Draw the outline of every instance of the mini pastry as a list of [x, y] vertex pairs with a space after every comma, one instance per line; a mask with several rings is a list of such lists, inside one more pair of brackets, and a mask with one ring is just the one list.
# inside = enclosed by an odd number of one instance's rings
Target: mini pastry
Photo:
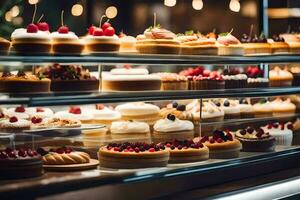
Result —
[[55, 64], [52, 66], [38, 68], [36, 72], [39, 76], [44, 77], [51, 79], [51, 91], [94, 91], [99, 89], [99, 80], [95, 77], [90, 74], [89, 70], [85, 69], [80, 66], [74, 65], [63, 65]]
[[154, 128], [153, 136], [153, 140], [156, 141], [163, 142], [167, 141], [171, 141], [175, 139], [183, 140], [186, 139], [190, 139], [194, 137], [194, 125], [191, 121], [185, 120], [181, 120], [177, 118], [174, 115], [170, 114], [164, 119], [161, 119], [157, 121], [154, 125], [153, 130]]
[[118, 52], [120, 47], [120, 40], [116, 34], [115, 36], [115, 30], [108, 21], [102, 24], [102, 19], [107, 16], [103, 15], [105, 16], [102, 16], [100, 22], [99, 27], [91, 26], [89, 29], [89, 35], [85, 37], [86, 47], [87, 47], [87, 51], [92, 54], [94, 53], [105, 52]]
[[120, 113], [122, 117], [121, 119], [125, 121], [134, 120], [132, 121], [145, 122], [149, 124], [149, 125], [153, 125], [156, 121], [160, 119], [159, 111], [160, 109], [156, 105], [140, 102], [135, 102], [133, 103], [127, 103], [119, 105], [115, 108], [116, 111]]
[[277, 66], [275, 68], [269, 71], [270, 88], [271, 87], [279, 87], [290, 86], [292, 85], [293, 75], [289, 72], [286, 70], [279, 69], [281, 68]]
[[274, 36], [270, 39], [268, 39], [268, 43], [271, 45], [272, 53], [275, 54], [288, 54], [289, 52], [289, 45], [285, 42], [284, 38], [281, 37], [277, 35], [272, 35]]
[[110, 132], [112, 136], [113, 139], [124, 138], [122, 139], [126, 138], [127, 140], [131, 138], [135, 138], [144, 137], [150, 134], [150, 128], [148, 124], [144, 122], [128, 121], [116, 121], [118, 122], [113, 122], [110, 128]]
[[261, 99], [257, 104], [256, 102], [253, 106], [254, 112], [256, 118], [265, 117], [272, 117], [273, 113], [273, 110], [271, 104], [268, 100], [264, 99]]
[[93, 116], [93, 120], [95, 124], [103, 124], [107, 126], [108, 128], [113, 123], [111, 122], [117, 121], [121, 119], [121, 114], [118, 112], [110, 108], [103, 106], [105, 105], [98, 104], [97, 106], [96, 104], [96, 109], [90, 110], [88, 111], [92, 112]]
[[221, 34], [220, 34], [217, 40], [218, 44], [218, 55], [244, 55], [244, 49], [239, 40], [229, 33], [223, 33]]
[[209, 148], [209, 158], [214, 159], [224, 159], [235, 158], [239, 157], [241, 147], [242, 147], [241, 143], [235, 138], [233, 133], [228, 131], [221, 131], [217, 130], [213, 132], [213, 136], [205, 136], [201, 138], [195, 138], [194, 141], [196, 142], [200, 142], [202, 143]]
[[42, 118], [38, 116], [35, 116], [31, 117], [31, 129], [46, 128], [71, 128], [80, 127], [81, 125], [81, 121], [76, 119], [58, 118]]
[[127, 66], [123, 68], [118, 68], [112, 69], [109, 73], [105, 73], [105, 71], [102, 75], [102, 90], [105, 91], [134, 91], [155, 90], [160, 90], [161, 84], [161, 79], [159, 76], [155, 75], [149, 75], [149, 73], [147, 69], [141, 68], [132, 68]]
[[[223, 99], [222, 101], [221, 99], [220, 105], [221, 103], [220, 107], [224, 112], [224, 119], [236, 119], [240, 118], [240, 108], [238, 106], [238, 102], [231, 101], [227, 99]], [[217, 106], [219, 105], [217, 102]]]
[[59, 111], [54, 114], [54, 117], [62, 119], [74, 119], [79, 120], [84, 124], [89, 124], [93, 123], [93, 114], [88, 112], [84, 110], [79, 107], [73, 106], [74, 107], [70, 107], [68, 111]]
[[7, 40], [1, 37], [0, 38], [0, 55], [7, 55], [9, 51], [11, 45], [10, 41]]
[[290, 53], [295, 54], [299, 54], [300, 52], [300, 39], [299, 34], [293, 33], [287, 33], [285, 34], [281, 34], [280, 37], [282, 37], [285, 41], [288, 44]]
[[29, 121], [25, 119], [20, 119], [14, 116], [7, 119], [4, 119], [0, 121], [0, 126], [1, 132], [15, 133], [19, 133], [23, 131], [24, 130], [30, 129], [30, 121]]
[[64, 12], [62, 10], [61, 17], [61, 27], [55, 32], [51, 33], [52, 45], [52, 51], [54, 54], [71, 55], [76, 55], [81, 54], [84, 48], [84, 44], [78, 37], [74, 32], [70, 32], [68, 27], [64, 25], [63, 20], [63, 16]]
[[220, 102], [204, 101], [202, 106], [201, 119], [200, 121], [203, 122], [218, 122], [223, 121], [224, 117], [224, 111], [225, 110], [221, 109], [221, 104]]
[[29, 178], [41, 176], [43, 175], [42, 159], [40, 155], [34, 150], [27, 148], [19, 148], [15, 149], [8, 148], [1, 150], [0, 151], [0, 163], [1, 179], [14, 179]]
[[26, 120], [30, 119], [31, 116], [29, 112], [29, 108], [26, 108], [22, 105], [14, 108], [10, 108], [3, 110], [3, 114], [8, 117], [10, 118], [11, 117], [17, 117], [19, 119], [28, 119]]
[[241, 41], [245, 51], [245, 55], [268, 55], [272, 53], [272, 49], [270, 44], [268, 43], [267, 39], [263, 33], [262, 32], [258, 38], [256, 34], [252, 39], [252, 37], [251, 35], [243, 34]]
[[236, 104], [239, 108], [240, 110], [240, 114], [241, 118], [253, 118], [254, 116], [254, 109], [249, 100], [250, 99], [242, 98], [240, 100], [236, 100]]
[[271, 152], [275, 150], [275, 139], [274, 137], [269, 135], [269, 132], [265, 132], [262, 128], [255, 129], [251, 127], [247, 127], [249, 128], [238, 130], [235, 134], [236, 138], [242, 143], [242, 151], [249, 152]]
[[269, 132], [270, 135], [274, 137], [275, 137], [277, 146], [278, 145], [291, 146], [293, 138], [293, 124], [290, 122], [286, 123], [271, 123], [261, 128], [266, 132]]
[[236, 75], [223, 75], [222, 77], [225, 81], [225, 87], [226, 89], [239, 88], [246, 88], [247, 86], [247, 75], [243, 74], [238, 74]]
[[120, 40], [120, 47], [119, 51], [121, 52], [128, 53], [133, 53], [137, 52], [136, 47], [136, 43], [137, 39], [132, 36], [128, 36], [125, 34], [121, 32], [119, 36]]
[[15, 93], [26, 93], [30, 92], [31, 93], [35, 93], [50, 92], [50, 79], [42, 77], [38, 75], [35, 75], [23, 72], [24, 71], [20, 71], [15, 75], [14, 75], [9, 72], [3, 72], [1, 77], [0, 78], [0, 91], [2, 92]]
[[161, 85], [161, 90], [188, 90], [188, 81], [186, 77], [181, 75], [179, 75], [175, 73], [170, 73], [164, 72], [162, 73], [155, 73], [155, 75], [158, 75], [161, 79], [162, 84]]
[[188, 110], [187, 111], [187, 106], [183, 104], [179, 104], [179, 103], [175, 101], [171, 104], [169, 104], [165, 107], [160, 110], [160, 114], [161, 118], [165, 118], [170, 114], [174, 115], [177, 118], [183, 120], [188, 120], [193, 121], [193, 113]]
[[30, 116], [31, 117], [33, 116], [43, 118], [49, 118], [53, 117], [54, 113], [53, 112], [50, 108], [38, 107], [28, 107], [30, 108], [26, 108], [26, 114], [27, 112]]
[[295, 104], [291, 103], [291, 100], [289, 99], [284, 100], [284, 101], [280, 98], [276, 98], [275, 100], [270, 103], [272, 107], [273, 115], [275, 117], [280, 116], [284, 116], [288, 114], [292, 114], [295, 113], [296, 109], [296, 108]]
[[126, 169], [137, 168], [160, 167], [166, 167], [169, 159], [169, 152], [163, 145], [159, 146], [155, 144], [139, 143], [131, 143], [125, 142], [127, 143], [115, 144], [117, 143], [109, 144], [106, 146], [99, 149], [98, 156], [99, 154], [100, 167], [109, 168], [120, 169], [124, 168]]
[[207, 147], [205, 146], [200, 142], [195, 143], [193, 140], [176, 140], [176, 139], [170, 142], [159, 143], [158, 146], [164, 145], [163, 146], [170, 152], [170, 156], [169, 163], [180, 163], [197, 162], [207, 160], [209, 157], [209, 151]]

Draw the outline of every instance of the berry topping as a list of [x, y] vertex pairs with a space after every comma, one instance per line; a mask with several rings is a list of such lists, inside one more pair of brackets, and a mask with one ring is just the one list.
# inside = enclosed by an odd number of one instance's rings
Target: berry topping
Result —
[[211, 144], [215, 143], [215, 141], [212, 137], [209, 141]]
[[149, 151], [150, 152], [155, 152], [155, 149], [154, 148], [150, 148]]
[[39, 29], [38, 26], [32, 23], [28, 25], [27, 28], [27, 32], [30, 33], [37, 33]]
[[229, 141], [233, 141], [233, 135], [232, 134], [228, 132], [226, 136]]
[[49, 31], [49, 25], [45, 22], [39, 22], [38, 24], [37, 22], [38, 29], [41, 31]]
[[254, 129], [250, 127], [248, 127], [247, 130], [248, 133], [251, 134], [254, 132]]
[[259, 138], [262, 137], [264, 133], [264, 130], [260, 128], [256, 130], [257, 134], [255, 135]]
[[37, 109], [36, 107], [36, 112], [42, 112], [46, 111], [42, 108], [38, 107]]
[[9, 151], [8, 156], [10, 158], [17, 158], [17, 154], [15, 150], [14, 150], [10, 152]]
[[107, 36], [113, 36], [115, 33], [115, 29], [113, 27], [109, 27], [104, 30], [104, 35]]
[[167, 119], [172, 120], [170, 121], [175, 121], [176, 119], [175, 115], [169, 114], [167, 115]]
[[225, 107], [229, 107], [230, 106], [230, 102], [227, 100], [225, 100], [223, 104]]
[[246, 135], [247, 131], [244, 129], [240, 131], [241, 136], [242, 135]]
[[177, 108], [178, 107], [178, 103], [177, 102], [173, 102], [172, 105], [173, 108]]
[[137, 147], [133, 150], [137, 153], [139, 153], [140, 149]]
[[184, 105], [178, 105], [177, 108], [178, 111], [185, 111], [186, 110], [186, 106]]
[[63, 34], [68, 34], [69, 32], [69, 28], [66, 26], [61, 26], [60, 28], [59, 26], [58, 33]]
[[291, 130], [293, 130], [293, 123], [292, 125], [291, 123], [287, 125], [287, 128]]
[[9, 72], [9, 71], [5, 71], [2, 73], [2, 77], [9, 77], [13, 75]]
[[93, 35], [95, 30], [97, 27], [92, 25], [92, 26], [89, 27], [88, 31], [89, 35]]
[[42, 122], [42, 118], [36, 117], [32, 117], [31, 121], [33, 124], [37, 124]]
[[3, 151], [0, 151], [0, 159], [7, 159], [8, 157], [7, 153]]
[[104, 34], [104, 33], [103, 29], [99, 28], [96, 28], [93, 33], [93, 36], [103, 36]]
[[70, 107], [69, 112], [69, 113], [76, 114], [81, 114], [81, 109], [78, 107]]
[[65, 151], [63, 148], [58, 148], [57, 150], [56, 148], [56, 153], [62, 154], [66, 152]]
[[269, 129], [272, 129], [273, 125], [271, 123], [267, 125], [268, 130]]
[[4, 118], [5, 116], [1, 111], [0, 114], [0, 118]]
[[18, 121], [17, 117], [13, 116], [14, 117], [10, 117], [9, 120], [10, 123], [14, 123]]
[[21, 77], [26, 76], [25, 72], [23, 70], [19, 70], [17, 74], [18, 77]]
[[200, 140], [201, 143], [204, 143], [209, 140], [209, 137], [207, 136], [203, 136]]
[[274, 128], [278, 128], [279, 126], [279, 124], [278, 123], [274, 123], [273, 126]]
[[27, 155], [26, 151], [22, 149], [20, 149], [18, 153], [18, 156], [22, 157], [26, 157]]
[[110, 27], [111, 27], [111, 24], [108, 22], [104, 22], [101, 27], [104, 31], [105, 30]]
[[97, 104], [96, 107], [97, 110], [102, 110], [106, 107], [102, 104]]
[[222, 143], [223, 142], [222, 138], [218, 138], [217, 141], [218, 143]]
[[241, 98], [239, 101], [240, 104], [248, 104], [248, 102], [245, 98]]

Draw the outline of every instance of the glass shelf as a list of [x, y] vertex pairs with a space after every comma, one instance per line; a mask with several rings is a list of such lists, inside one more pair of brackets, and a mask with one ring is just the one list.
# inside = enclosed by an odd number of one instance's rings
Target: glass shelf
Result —
[[0, 64], [6, 65], [27, 64], [46, 64], [50, 63], [71, 64], [73, 63], [78, 64], [116, 64], [121, 63], [144, 64], [172, 64], [176, 65], [185, 64], [189, 65], [190, 64], [257, 64], [280, 63], [285, 63], [300, 62], [300, 55], [278, 55], [256, 56], [215, 56], [193, 55], [147, 55], [139, 54], [131, 53], [133, 54], [117, 53], [100, 53], [96, 55], [66, 56], [17, 56], [13, 55], [7, 56], [0, 56]]

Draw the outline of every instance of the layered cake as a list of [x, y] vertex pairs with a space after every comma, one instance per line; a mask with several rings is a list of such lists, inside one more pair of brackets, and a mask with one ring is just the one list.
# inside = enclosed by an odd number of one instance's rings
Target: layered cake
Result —
[[134, 91], [155, 90], [160, 90], [161, 84], [161, 79], [159, 76], [155, 75], [149, 75], [149, 73], [147, 69], [141, 68], [137, 68], [125, 67], [123, 68], [117, 68], [113, 69], [108, 73], [103, 73], [102, 80], [102, 84], [101, 86], [103, 91]]
[[242, 146], [240, 142], [235, 138], [233, 133], [228, 131], [221, 131], [217, 130], [213, 132], [213, 136], [204, 136], [200, 138], [195, 138], [194, 140], [195, 142], [199, 142], [199, 141], [209, 148], [209, 158], [214, 159], [226, 159], [239, 157], [240, 150]]
[[217, 40], [218, 44], [218, 55], [244, 55], [244, 49], [239, 40], [230, 33], [223, 33], [221, 34], [220, 34]]
[[293, 138], [293, 124], [290, 122], [286, 122], [288, 123], [271, 123], [261, 128], [266, 132], [267, 132], [276, 139], [276, 144], [278, 145], [291, 146]]
[[276, 87], [291, 86], [292, 84], [293, 76], [290, 72], [286, 70], [282, 70], [280, 67], [276, 66], [275, 68], [269, 71], [270, 88], [271, 87]]
[[112, 122], [110, 129], [110, 133], [111, 133], [113, 139], [116, 139], [120, 138], [122, 139], [127, 138], [125, 139], [135, 138], [144, 137], [150, 134], [150, 128], [148, 124], [144, 122], [128, 121], [115, 121], [117, 122]]
[[145, 122], [149, 124], [149, 125], [153, 125], [156, 121], [160, 119], [159, 111], [160, 111], [159, 107], [155, 105], [141, 102], [136, 102], [132, 103], [127, 103], [119, 105], [114, 109], [120, 113], [122, 117], [121, 119], [125, 121], [133, 120], [134, 121]]
[[60, 111], [56, 112], [54, 115], [55, 118], [64, 119], [75, 119], [81, 121], [81, 123], [85, 124], [89, 124], [93, 123], [93, 113], [87, 111], [76, 106], [73, 106], [68, 109], [70, 110]]
[[8, 72], [3, 72], [1, 77], [0, 78], [0, 92], [17, 93], [28, 93], [28, 92], [32, 93], [49, 92], [50, 90], [50, 79], [23, 72], [24, 71], [19, 71], [16, 76]]
[[37, 70], [37, 74], [40, 76], [45, 77], [49, 79], [51, 79], [51, 91], [92, 91], [97, 90], [98, 92], [99, 86], [99, 80], [95, 77], [90, 74], [89, 70], [85, 69], [84, 70], [81, 66], [71, 65], [63, 65], [55, 64], [52, 66], [46, 67], [42, 67]]
[[270, 152], [275, 150], [275, 139], [274, 137], [269, 135], [269, 132], [266, 132], [261, 128], [256, 129], [251, 127], [247, 127], [246, 129], [242, 129], [235, 132], [235, 135], [238, 140], [242, 143], [242, 151], [249, 152]]
[[186, 77], [181, 75], [175, 74], [177, 73], [171, 73], [163, 72], [161, 73], [155, 73], [155, 75], [159, 76], [161, 79], [161, 90], [188, 90], [188, 81]]
[[271, 39], [268, 39], [268, 43], [271, 45], [272, 53], [275, 54], [288, 54], [289, 52], [289, 45], [285, 42], [284, 38], [279, 36], [280, 35], [273, 35]]
[[36, 151], [29, 149], [15, 149], [7, 148], [4, 150], [0, 150], [0, 170], [1, 172], [0, 179], [14, 179], [29, 178], [41, 176], [43, 173], [42, 161], [41, 157]]
[[137, 168], [160, 167], [166, 167], [168, 162], [170, 153], [163, 145], [159, 146], [155, 144], [139, 143], [130, 143], [126, 142], [126, 143], [117, 144], [115, 143], [109, 144], [106, 146], [100, 148], [98, 154], [100, 163], [100, 167], [109, 168], [121, 169], [122, 168], [128, 169], [133, 168]]
[[25, 119], [21, 119], [14, 116], [7, 119], [4, 119], [0, 121], [0, 128], [1, 132], [15, 133], [19, 133], [23, 131], [24, 130], [30, 129], [30, 125], [31, 125], [30, 121], [29, 121]]
[[209, 151], [207, 147], [205, 146], [200, 142], [196, 142], [196, 143], [192, 140], [178, 140], [176, 139], [170, 142], [163, 142], [158, 144], [159, 147], [164, 146], [170, 152], [170, 156], [169, 163], [180, 163], [197, 162], [207, 160], [209, 157]]
[[225, 89], [225, 81], [222, 76], [218, 75], [214, 76], [208, 76], [210, 77], [200, 75], [198, 76], [189, 76], [187, 77], [188, 81], [188, 89], [191, 90], [202, 90], [219, 89]]
[[220, 107], [224, 112], [224, 119], [236, 119], [240, 118], [240, 109], [238, 105], [238, 102], [227, 100], [229, 99], [224, 99], [220, 101], [220, 104], [219, 103], [215, 100], [216, 105], [218, 106], [220, 105]]

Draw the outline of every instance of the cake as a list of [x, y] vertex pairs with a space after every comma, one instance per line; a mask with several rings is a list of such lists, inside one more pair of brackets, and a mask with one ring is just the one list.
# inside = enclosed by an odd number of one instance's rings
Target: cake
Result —
[[74, 119], [79, 120], [84, 124], [89, 124], [93, 123], [93, 113], [87, 111], [76, 106], [72, 106], [68, 109], [70, 110], [60, 111], [56, 112], [54, 115], [55, 118], [64, 119]]
[[268, 43], [271, 45], [272, 53], [275, 54], [288, 54], [289, 52], [289, 45], [285, 42], [284, 38], [281, 37], [277, 35], [273, 35], [271, 39], [268, 39]]
[[241, 143], [235, 138], [233, 133], [228, 131], [223, 131], [217, 130], [213, 132], [213, 136], [204, 136], [200, 138], [195, 138], [194, 141], [203, 143], [204, 145], [208, 147], [209, 151], [209, 158], [212, 159], [224, 159], [235, 158], [239, 157], [241, 147], [242, 147]]
[[145, 30], [143, 35], [139, 35], [137, 36], [137, 40], [136, 47], [139, 53], [146, 54], [179, 54], [180, 50], [180, 42], [176, 39], [176, 35], [170, 31], [167, 30], [163, 28], [158, 25], [154, 25], [154, 26], [149, 28]]
[[129, 36], [121, 32], [119, 36], [120, 40], [120, 47], [119, 52], [126, 53], [133, 53], [137, 52], [136, 47], [136, 41], [137, 41], [135, 37], [131, 36]]
[[[167, 105], [166, 107], [162, 108], [161, 109], [159, 113], [160, 113], [161, 118], [165, 118], [170, 114], [174, 115], [177, 118], [183, 120], [189, 120], [193, 121], [193, 113], [188, 110], [187, 111], [187, 106], [183, 104], [179, 104], [179, 103], [175, 101], [172, 103]], [[191, 109], [193, 109], [192, 107]]]
[[121, 119], [125, 121], [133, 120], [134, 121], [145, 122], [149, 124], [149, 125], [153, 125], [156, 121], [160, 119], [159, 111], [160, 111], [159, 107], [155, 105], [141, 102], [135, 102], [131, 103], [127, 103], [119, 105], [114, 109], [122, 115]]
[[269, 132], [266, 132], [261, 128], [256, 129], [251, 127], [247, 127], [246, 129], [242, 129], [235, 132], [236, 139], [238, 139], [242, 144], [242, 151], [249, 152], [271, 152], [275, 150], [275, 139], [274, 137], [269, 135]]
[[296, 108], [295, 104], [293, 104], [289, 98], [285, 100], [282, 100], [281, 98], [277, 98], [274, 100], [270, 102], [272, 103], [270, 103], [272, 107], [273, 115], [275, 117], [286, 116], [288, 114], [294, 114], [296, 110]]
[[184, 140], [185, 139], [190, 139], [194, 137], [194, 126], [193, 122], [186, 120], [181, 120], [177, 118], [174, 115], [170, 114], [165, 118], [159, 120], [154, 124], [153, 129], [154, 129], [153, 136], [153, 140], [156, 141], [160, 142], [171, 141], [174, 139]]
[[293, 33], [286, 33], [284, 34], [280, 34], [279, 36], [283, 38], [287, 44], [288, 44], [290, 53], [295, 54], [299, 54], [300, 52], [300, 39], [299, 34]]
[[236, 119], [240, 118], [240, 109], [238, 105], [238, 102], [232, 101], [231, 101], [228, 99], [222, 99], [219, 105], [216, 101], [216, 105], [219, 106], [220, 104], [220, 108], [224, 111], [224, 119]]
[[193, 140], [179, 140], [175, 139], [175, 140], [167, 142], [159, 143], [158, 146], [164, 146], [170, 152], [170, 156], [169, 163], [182, 163], [197, 162], [201, 161], [208, 160], [209, 156], [209, 151], [207, 147], [205, 146], [200, 142], [195, 143]]
[[35, 129], [54, 128], [71, 128], [80, 127], [81, 125], [81, 121], [76, 119], [58, 118], [55, 117], [51, 118], [42, 118], [37, 115], [38, 116], [32, 116], [31, 119], [31, 129]]
[[16, 149], [7, 148], [3, 150], [0, 150], [0, 170], [1, 172], [0, 179], [13, 179], [30, 178], [35, 177], [42, 176], [43, 172], [42, 161], [41, 157], [36, 151], [29, 149], [24, 149], [22, 148]]
[[224, 117], [224, 110], [220, 108], [221, 104], [220, 102], [204, 101], [202, 104], [201, 117], [200, 121], [203, 122], [218, 122], [223, 121]]
[[290, 122], [286, 122], [288, 123], [271, 123], [261, 128], [266, 132], [269, 132], [270, 135], [274, 137], [275, 137], [277, 146], [278, 145], [290, 146], [292, 145], [293, 135], [293, 124]]
[[97, 106], [96, 104], [96, 109], [93, 109], [89, 110], [93, 115], [93, 120], [95, 124], [103, 124], [109, 127], [112, 123], [112, 122], [117, 121], [121, 119], [121, 114], [118, 112], [112, 109], [113, 108], [105, 107], [104, 105], [98, 104]]
[[8, 117], [10, 118], [11, 117], [17, 117], [19, 119], [30, 119], [30, 114], [28, 109], [30, 108], [26, 108], [22, 105], [21, 105], [19, 106], [18, 106], [14, 108], [10, 108], [3, 110], [3, 114]]
[[43, 67], [37, 69], [37, 74], [42, 77], [47, 77], [45, 78], [51, 79], [51, 91], [98, 91], [99, 87], [99, 80], [95, 77], [90, 74], [89, 70], [85, 69], [80, 66], [74, 65], [64, 65], [54, 64], [53, 66]]
[[273, 113], [273, 109], [272, 106], [269, 101], [265, 99], [261, 99], [261, 100], [253, 105], [254, 113], [254, 114], [256, 118], [265, 117], [272, 117]]
[[256, 34], [252, 39], [252, 37], [251, 35], [243, 34], [241, 41], [245, 51], [245, 55], [268, 55], [272, 53], [272, 49], [270, 44], [268, 43], [267, 39], [263, 33], [262, 32], [258, 38]]
[[81, 41], [75, 33], [70, 31], [68, 27], [64, 25], [63, 19], [63, 15], [64, 13], [62, 10], [61, 17], [61, 25], [56, 32], [51, 33], [52, 47], [52, 52], [53, 54], [70, 55], [80, 55], [81, 53], [84, 49], [84, 45], [83, 41]]
[[23, 72], [24, 71], [20, 71], [15, 75], [14, 75], [9, 72], [3, 72], [1, 77], [0, 78], [0, 92], [15, 93], [33, 93], [50, 92], [50, 79]]
[[163, 73], [155, 73], [155, 75], [158, 75], [161, 79], [161, 90], [188, 90], [188, 81], [186, 77], [181, 75], [179, 75], [175, 73], [161, 72]]
[[239, 40], [230, 33], [224, 33], [220, 34], [217, 40], [218, 46], [218, 55], [226, 55], [224, 56], [231, 55], [244, 55], [244, 49]]
[[264, 71], [258, 66], [250, 66], [246, 68], [246, 73], [248, 77], [247, 82], [247, 87], [250, 88], [260, 88], [269, 87], [269, 80], [268, 78], [264, 78]]
[[293, 77], [292, 73], [291, 73], [286, 70], [282, 70], [280, 67], [276, 66], [275, 68], [269, 71], [270, 88], [271, 87], [278, 87], [291, 86], [292, 84]]
[[102, 82], [101, 86], [103, 91], [134, 91], [155, 90], [160, 90], [161, 86], [161, 78], [158, 76], [149, 74], [148, 70], [143, 68], [135, 68], [127, 67], [127, 66], [123, 68], [117, 68], [113, 69], [108, 73], [103, 73], [102, 78]]
[[297, 65], [292, 65], [291, 69], [290, 67], [290, 72], [292, 73], [293, 77], [292, 85], [295, 86], [300, 86], [300, 67], [296, 64]]
[[30, 129], [30, 121], [29, 121], [25, 119], [18, 119], [18, 118], [14, 116], [7, 119], [4, 119], [0, 121], [0, 128], [1, 132], [18, 133], [22, 132], [24, 130]]
[[28, 107], [30, 108], [26, 108], [26, 114], [27, 112], [30, 116], [31, 117], [33, 116], [43, 118], [49, 118], [53, 117], [54, 113], [53, 112], [50, 108], [40, 107]]
[[235, 101], [237, 106], [238, 106], [240, 110], [240, 114], [241, 118], [253, 118], [254, 116], [254, 109], [249, 100], [250, 99], [242, 98], [240, 99]]
[[243, 74], [238, 74], [236, 75], [223, 75], [222, 77], [225, 81], [225, 87], [226, 89], [239, 88], [246, 88], [247, 86], [247, 75]]
[[137, 168], [160, 167], [166, 167], [169, 160], [169, 151], [163, 146], [159, 146], [153, 143], [149, 144], [145, 143], [131, 143], [125, 142], [127, 143], [118, 143], [120, 144], [115, 143], [109, 144], [106, 146], [100, 148], [98, 154], [99, 155], [100, 167], [109, 168], [120, 169], [124, 168], [126, 169]]
[[150, 128], [148, 124], [144, 122], [128, 121], [115, 121], [117, 122], [112, 122], [112, 124], [110, 128], [110, 132], [112, 136], [113, 139], [118, 139], [118, 138], [130, 140], [131, 138], [135, 138], [144, 137], [150, 134]]
[[0, 55], [7, 55], [9, 51], [11, 45], [10, 41], [7, 40], [1, 37], [0, 38]]

